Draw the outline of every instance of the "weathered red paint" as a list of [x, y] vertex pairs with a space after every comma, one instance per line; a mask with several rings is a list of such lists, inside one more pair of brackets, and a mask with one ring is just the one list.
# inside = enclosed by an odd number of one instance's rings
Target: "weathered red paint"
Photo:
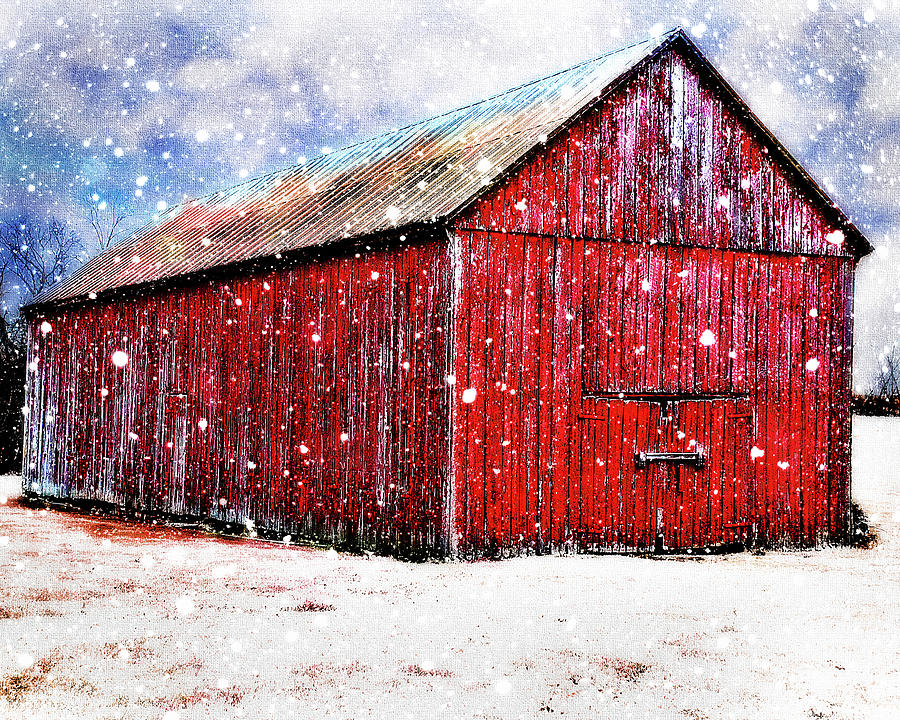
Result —
[[[425, 241], [359, 256], [342, 256], [289, 269], [145, 295], [121, 303], [86, 306], [51, 316], [52, 331], [44, 336], [33, 327], [31, 360], [39, 363], [29, 382], [29, 405], [36, 417], [28, 424], [26, 478], [47, 495], [93, 499], [142, 508], [241, 522], [248, 519], [269, 530], [411, 552], [444, 553], [447, 454], [449, 389], [446, 383], [449, 260], [445, 242]], [[109, 360], [115, 349], [127, 352], [130, 361], [120, 370]]]
[[[447, 232], [355, 251], [329, 250], [287, 268], [153, 290], [129, 298], [48, 310], [33, 318], [25, 483], [46, 495], [92, 499], [260, 525], [275, 531], [416, 553], [468, 556], [533, 550], [699, 548], [746, 541], [808, 545], [847, 538], [849, 512], [850, 375], [854, 249], [825, 239], [837, 228], [833, 215], [709, 73], [677, 48], [651, 58], [447, 226]], [[640, 453], [701, 452], [704, 464], [635, 463]], [[118, 348], [131, 358], [121, 370], [109, 361]], [[44, 336], [38, 328], [45, 318], [54, 328]]]
[[[664, 544], [676, 547], [703, 547], [747, 540], [809, 544], [846, 537], [849, 506], [849, 382], [853, 256], [847, 248], [825, 241], [835, 227], [715, 87], [680, 54], [670, 53], [640, 69], [633, 79], [455, 223], [462, 287], [470, 290], [458, 305], [454, 368], [461, 382], [478, 390], [478, 401], [457, 411], [454, 434], [453, 481], [460, 552], [480, 552], [487, 548], [587, 546], [621, 550], [653, 548], [660, 509]], [[635, 468], [636, 451], [687, 450], [693, 441], [708, 455], [704, 469], [665, 465]], [[537, 430], [511, 433], [512, 443], [490, 423], [513, 417]], [[493, 307], [498, 298], [518, 298], [513, 318]], [[715, 341], [708, 347], [699, 341], [706, 329]], [[501, 370], [493, 361], [498, 352], [508, 359]], [[819, 360], [816, 371], [805, 368], [809, 359]], [[752, 446], [765, 454], [751, 459]]]

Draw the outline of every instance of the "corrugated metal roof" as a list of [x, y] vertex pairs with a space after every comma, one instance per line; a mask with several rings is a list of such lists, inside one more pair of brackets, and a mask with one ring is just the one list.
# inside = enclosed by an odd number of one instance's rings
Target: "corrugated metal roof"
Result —
[[679, 29], [615, 51], [540, 80], [530, 82], [484, 100], [382, 135], [175, 207], [106, 252], [88, 262], [69, 277], [34, 300], [32, 306], [75, 299], [126, 286], [140, 285], [245, 261], [440, 220], [454, 214], [484, 192], [495, 179], [591, 103], [633, 66], [679, 37], [692, 45]]
[[624, 48], [538, 81], [527, 83], [496, 96], [379, 136], [175, 207], [109, 250], [89, 261], [72, 275], [37, 298], [33, 305], [80, 297], [128, 285], [136, 285], [243, 261], [445, 218], [480, 193], [503, 171], [602, 93], [609, 84], [667, 40], [669, 35]]

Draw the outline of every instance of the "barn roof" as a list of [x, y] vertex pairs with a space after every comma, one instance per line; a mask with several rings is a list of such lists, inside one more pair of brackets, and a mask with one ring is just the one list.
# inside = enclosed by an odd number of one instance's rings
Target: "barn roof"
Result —
[[[125, 286], [138, 286], [303, 249], [441, 221], [453, 216], [486, 192], [512, 168], [594, 102], [638, 63], [679, 41], [711, 71], [739, 103], [744, 104], [680, 29], [625, 47], [557, 73], [435, 117], [390, 132], [174, 207], [36, 298], [29, 308], [90, 297]], [[868, 242], [819, 187], [748, 109], [747, 113], [834, 214], [860, 256], [871, 250]]]

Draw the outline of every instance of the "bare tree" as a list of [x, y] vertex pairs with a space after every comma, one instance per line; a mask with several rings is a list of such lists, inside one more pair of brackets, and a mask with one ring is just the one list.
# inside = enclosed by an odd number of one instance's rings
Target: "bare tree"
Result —
[[0, 472], [17, 469], [21, 462], [22, 422], [26, 352], [26, 326], [19, 309], [63, 277], [73, 263], [80, 246], [79, 240], [67, 226], [54, 218], [45, 223], [24, 222], [0, 224]]
[[20, 303], [25, 304], [61, 279], [75, 258], [80, 246], [78, 238], [66, 225], [52, 217], [46, 224], [7, 222], [0, 230], [0, 262], [5, 268], [5, 272], [17, 281], [15, 287]]
[[124, 198], [118, 195], [113, 195], [98, 203], [91, 198], [89, 204], [89, 222], [94, 231], [96, 242], [93, 254], [103, 252], [116, 244], [124, 232], [133, 213]]
[[893, 345], [885, 348], [878, 358], [880, 367], [873, 380], [870, 389], [870, 395], [886, 399], [893, 398], [900, 398], [900, 345], [894, 343]]

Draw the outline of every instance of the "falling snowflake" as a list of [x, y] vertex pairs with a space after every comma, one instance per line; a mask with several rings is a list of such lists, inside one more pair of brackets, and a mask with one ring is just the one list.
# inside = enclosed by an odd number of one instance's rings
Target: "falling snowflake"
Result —
[[844, 240], [844, 233], [840, 230], [835, 230], [825, 235], [826, 242], [833, 245], [839, 246], [843, 244]]

